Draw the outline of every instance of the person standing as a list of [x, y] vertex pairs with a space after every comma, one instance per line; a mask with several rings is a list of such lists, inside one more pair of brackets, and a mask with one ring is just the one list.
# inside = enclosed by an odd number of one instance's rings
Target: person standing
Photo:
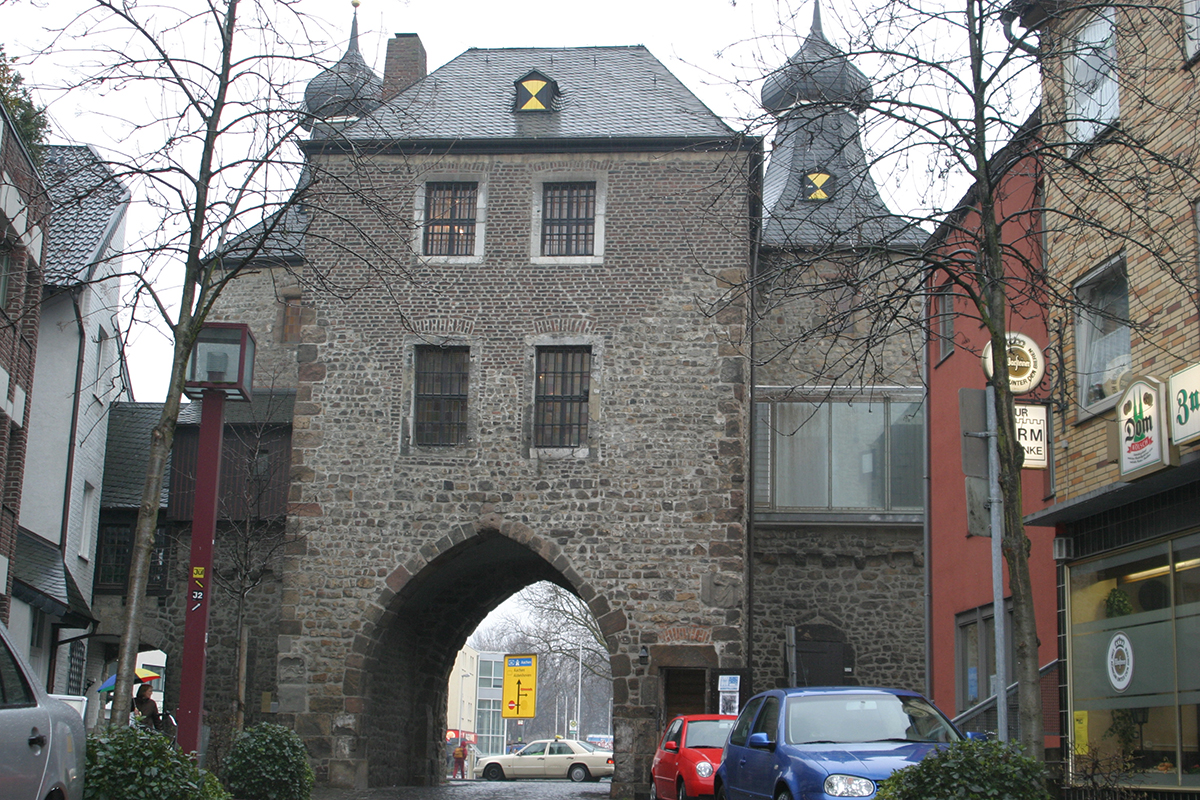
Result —
[[459, 777], [465, 778], [465, 766], [466, 746], [464, 740], [460, 738], [453, 752], [454, 765], [452, 778]]
[[152, 687], [147, 683], [143, 683], [138, 689], [134, 701], [135, 712], [143, 725], [154, 730], [161, 730], [162, 725], [160, 713], [156, 703], [152, 697]]

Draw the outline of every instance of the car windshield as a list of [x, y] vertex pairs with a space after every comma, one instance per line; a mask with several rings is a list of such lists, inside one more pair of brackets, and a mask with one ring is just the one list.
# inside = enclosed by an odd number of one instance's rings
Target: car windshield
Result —
[[947, 743], [962, 740], [961, 736], [937, 709], [923, 699], [915, 697], [903, 697], [887, 694], [839, 694], [788, 697], [785, 736], [789, 744], [836, 743], [862, 743], [878, 741], [910, 741]]
[[723, 748], [729, 732], [734, 722], [733, 718], [726, 720], [694, 720], [688, 724], [684, 746], [690, 748]]

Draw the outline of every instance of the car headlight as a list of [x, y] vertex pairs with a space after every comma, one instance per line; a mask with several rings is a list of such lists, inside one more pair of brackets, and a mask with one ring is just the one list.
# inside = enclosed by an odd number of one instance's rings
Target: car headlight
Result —
[[846, 775], [835, 774], [827, 777], [824, 783], [824, 790], [826, 794], [838, 797], [863, 797], [870, 796], [875, 790], [875, 784], [870, 780], [864, 778]]
[[703, 778], [707, 778], [712, 776], [714, 772], [713, 764], [707, 761], [701, 761], [696, 766], [695, 771], [698, 777]]

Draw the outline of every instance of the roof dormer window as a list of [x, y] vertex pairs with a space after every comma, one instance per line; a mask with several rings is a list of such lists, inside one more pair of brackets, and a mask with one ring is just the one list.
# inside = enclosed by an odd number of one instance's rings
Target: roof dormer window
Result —
[[557, 83], [534, 69], [516, 82], [515, 111], [519, 112], [536, 111], [549, 111], [556, 110], [556, 102], [559, 95]]

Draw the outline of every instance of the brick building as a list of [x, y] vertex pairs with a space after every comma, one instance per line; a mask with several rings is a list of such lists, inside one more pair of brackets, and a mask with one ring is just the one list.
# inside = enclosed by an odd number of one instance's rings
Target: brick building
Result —
[[1063, 348], [1062, 417], [1055, 431], [1055, 503], [1026, 522], [1056, 525], [1055, 555], [1059, 560], [1059, 656], [1065, 659], [1064, 732], [1070, 735], [1073, 766], [1084, 769], [1090, 757], [1125, 761], [1116, 779], [1156, 798], [1200, 793], [1200, 525], [1195, 511], [1200, 489], [1200, 452], [1195, 444], [1200, 342], [1197, 338], [1197, 132], [1200, 109], [1196, 81], [1198, 10], [1193, 2], [1176, 5], [1021, 4], [1022, 23], [1038, 32], [1043, 52], [1043, 112], [1046, 125], [1046, 274], [1073, 302], [1069, 311], [1052, 314], [1048, 326]]
[[8, 624], [12, 607], [13, 563], [16, 553], [28, 434], [42, 287], [43, 254], [50, 200], [33, 161], [7, 112], [0, 108], [0, 391], [0, 500], [0, 623]]

